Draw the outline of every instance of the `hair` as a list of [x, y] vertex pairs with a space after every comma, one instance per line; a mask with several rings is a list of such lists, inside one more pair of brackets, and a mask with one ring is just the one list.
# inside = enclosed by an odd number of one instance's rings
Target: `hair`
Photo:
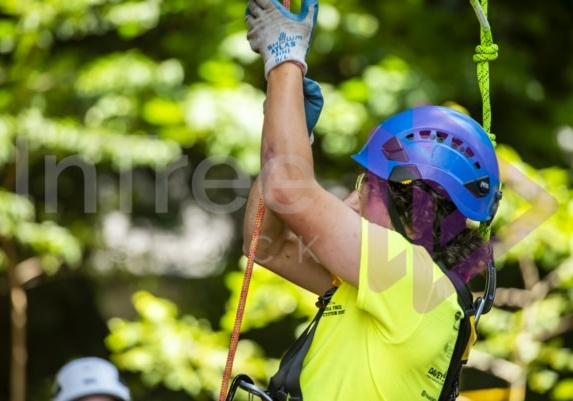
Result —
[[388, 182], [388, 193], [392, 199], [403, 225], [410, 230], [409, 238], [414, 244], [423, 246], [429, 253], [435, 262], [442, 265], [447, 269], [455, 272], [466, 282], [486, 269], [493, 262], [493, 253], [489, 241], [483, 239], [477, 226], [473, 227], [467, 223], [467, 219], [458, 209], [442, 187], [432, 182], [420, 180], [416, 180], [406, 183]]

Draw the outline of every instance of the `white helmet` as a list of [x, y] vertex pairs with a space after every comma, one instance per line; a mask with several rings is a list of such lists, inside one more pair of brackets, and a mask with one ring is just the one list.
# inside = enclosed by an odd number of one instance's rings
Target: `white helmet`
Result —
[[72, 361], [63, 366], [56, 375], [56, 381], [54, 385], [53, 397], [52, 401], [72, 401], [81, 397], [92, 395], [108, 395], [123, 401], [130, 401], [130, 392], [127, 386], [122, 382], [117, 368], [109, 362], [103, 359], [96, 357], [84, 357]]

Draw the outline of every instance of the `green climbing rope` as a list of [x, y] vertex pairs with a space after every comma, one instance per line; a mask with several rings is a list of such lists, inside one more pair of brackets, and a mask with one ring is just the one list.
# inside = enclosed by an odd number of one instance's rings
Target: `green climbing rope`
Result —
[[[476, 48], [476, 53], [473, 58], [477, 65], [477, 78], [482, 99], [483, 109], [482, 108], [483, 120], [482, 124], [484, 129], [489, 136], [495, 148], [496, 145], [496, 136], [491, 131], [491, 115], [490, 92], [490, 79], [489, 62], [498, 59], [498, 47], [493, 41], [493, 37], [490, 25], [487, 18], [488, 5], [487, 0], [469, 0], [478, 18], [480, 25], [480, 35], [481, 43]], [[491, 226], [487, 223], [480, 224], [480, 231], [485, 240], [489, 239], [491, 234]]]

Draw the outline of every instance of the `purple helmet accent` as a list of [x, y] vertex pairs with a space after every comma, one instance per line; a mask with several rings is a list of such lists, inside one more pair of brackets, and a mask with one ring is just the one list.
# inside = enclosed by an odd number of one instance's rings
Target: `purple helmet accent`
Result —
[[351, 157], [369, 171], [383, 179], [398, 182], [419, 179], [433, 182], [443, 187], [462, 214], [468, 218], [480, 222], [493, 220], [501, 196], [499, 167], [493, 144], [482, 126], [465, 114], [450, 108], [439, 106], [421, 106], [404, 111], [386, 120], [373, 131], [363, 148], [356, 154]]

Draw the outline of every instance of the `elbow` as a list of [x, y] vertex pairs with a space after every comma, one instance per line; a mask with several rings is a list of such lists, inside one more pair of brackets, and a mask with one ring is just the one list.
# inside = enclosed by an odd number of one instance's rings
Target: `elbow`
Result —
[[303, 211], [310, 201], [310, 190], [316, 182], [312, 179], [306, 180], [299, 179], [297, 180], [276, 180], [268, 183], [268, 185], [263, 185], [263, 195], [266, 206], [271, 210], [281, 217], [283, 221], [288, 222], [288, 216]]
[[283, 156], [271, 158], [267, 157], [268, 161], [264, 165], [261, 175], [262, 192], [265, 204], [269, 209], [278, 214], [283, 218], [290, 214], [300, 212], [308, 202], [311, 192], [318, 184], [315, 179], [312, 164], [303, 159]]
[[265, 201], [265, 205], [271, 210], [279, 214], [284, 214], [285, 210], [291, 207], [297, 202], [292, 195], [286, 188], [281, 188], [280, 186], [276, 186], [272, 185], [264, 185], [263, 196]]

